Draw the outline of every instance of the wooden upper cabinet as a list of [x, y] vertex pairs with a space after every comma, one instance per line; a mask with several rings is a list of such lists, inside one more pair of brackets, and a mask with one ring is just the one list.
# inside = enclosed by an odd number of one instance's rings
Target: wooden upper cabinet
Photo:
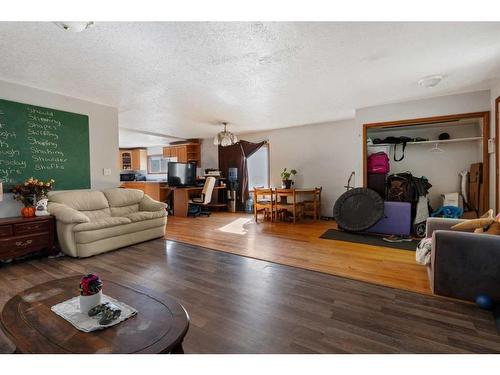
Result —
[[144, 149], [120, 149], [119, 154], [120, 170], [147, 170], [147, 151]]
[[186, 144], [163, 147], [163, 157], [173, 157], [177, 158], [177, 161], [184, 163], [191, 162], [195, 162], [199, 166], [201, 165], [201, 161], [200, 144], [198, 143], [190, 143]]
[[120, 150], [119, 153], [119, 157], [120, 169], [123, 170], [132, 170], [132, 154], [131, 150]]
[[185, 163], [189, 162], [188, 161], [187, 152], [187, 146], [177, 146], [176, 148], [177, 158], [178, 162]]

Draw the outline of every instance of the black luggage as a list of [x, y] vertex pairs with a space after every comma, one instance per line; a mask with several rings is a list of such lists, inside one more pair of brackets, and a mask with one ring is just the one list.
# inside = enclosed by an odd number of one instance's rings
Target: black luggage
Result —
[[382, 174], [368, 173], [367, 178], [367, 187], [377, 192], [381, 197], [381, 198], [385, 200], [386, 194], [386, 180], [387, 174]]

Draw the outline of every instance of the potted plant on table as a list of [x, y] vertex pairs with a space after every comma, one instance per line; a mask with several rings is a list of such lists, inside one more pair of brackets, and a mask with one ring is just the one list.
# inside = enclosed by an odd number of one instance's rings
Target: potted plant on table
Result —
[[80, 296], [79, 300], [80, 308], [81, 313], [87, 314], [89, 310], [101, 304], [102, 300], [102, 288], [103, 284], [101, 280], [97, 275], [93, 274], [88, 274], [81, 279], [79, 287], [80, 292]]
[[24, 217], [31, 217], [35, 216], [35, 206], [38, 200], [47, 195], [47, 193], [53, 189], [53, 185], [55, 181], [52, 179], [45, 181], [39, 180], [31, 177], [23, 183], [15, 185], [11, 190], [14, 199], [21, 202], [24, 206], [21, 210], [21, 215]]
[[285, 167], [281, 173], [282, 183], [282, 188], [289, 189], [290, 189], [292, 184], [293, 184], [293, 180], [290, 179], [291, 176], [294, 175], [293, 176], [297, 174], [297, 172], [295, 169], [291, 169], [289, 172], [286, 167]]

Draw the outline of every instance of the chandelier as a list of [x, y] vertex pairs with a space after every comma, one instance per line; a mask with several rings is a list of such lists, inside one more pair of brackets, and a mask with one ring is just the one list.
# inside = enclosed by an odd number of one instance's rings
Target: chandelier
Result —
[[237, 142], [238, 142], [236, 135], [226, 130], [227, 124], [226, 122], [223, 122], [224, 127], [223, 131], [218, 133], [214, 138], [214, 145], [219, 145], [223, 147], [231, 146]]

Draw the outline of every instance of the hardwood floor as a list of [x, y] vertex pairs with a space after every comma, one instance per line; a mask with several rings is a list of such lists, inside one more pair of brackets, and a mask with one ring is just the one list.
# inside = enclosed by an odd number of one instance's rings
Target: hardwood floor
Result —
[[169, 294], [184, 305], [191, 317], [191, 325], [184, 342], [185, 353], [437, 353], [500, 352], [500, 337], [496, 331], [491, 313], [479, 309], [471, 304], [376, 285], [215, 251], [160, 239], [89, 258], [79, 259], [64, 257], [52, 259], [40, 258], [0, 267], [0, 309], [11, 296], [24, 289], [51, 279], [93, 272], [140, 289]]
[[354, 279], [426, 294], [431, 294], [429, 283], [425, 267], [415, 264], [415, 253], [411, 251], [323, 239], [319, 238], [326, 230], [336, 226], [333, 221], [304, 221], [296, 224], [267, 222], [256, 224], [252, 215], [228, 213], [213, 213], [210, 217], [188, 218], [171, 216], [168, 221], [166, 238], [172, 240], [278, 263], [350, 278]]

